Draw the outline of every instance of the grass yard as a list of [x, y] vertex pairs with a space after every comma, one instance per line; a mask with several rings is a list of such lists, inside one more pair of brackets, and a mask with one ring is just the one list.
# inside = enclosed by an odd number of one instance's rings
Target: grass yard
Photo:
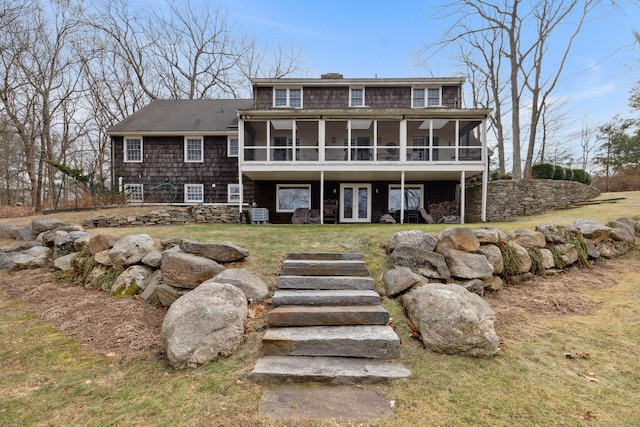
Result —
[[[599, 425], [640, 426], [640, 414], [636, 404], [640, 399], [640, 278], [640, 252], [635, 251], [621, 258], [596, 264], [593, 269], [573, 270], [561, 275], [537, 279], [525, 285], [508, 288], [486, 298], [499, 317], [495, 328], [503, 343], [502, 351], [490, 360], [436, 354], [423, 349], [418, 341], [412, 338], [398, 301], [383, 299], [402, 342], [401, 362], [413, 371], [409, 379], [369, 387], [395, 401], [395, 415], [390, 419], [353, 421], [323, 420], [276, 421], [258, 416], [258, 404], [265, 385], [253, 383], [246, 378], [260, 352], [261, 324], [258, 318], [237, 354], [219, 359], [194, 370], [175, 371], [157, 351], [138, 352], [132, 356], [90, 352], [91, 345], [59, 325], [43, 321], [48, 314], [32, 303], [48, 278], [32, 276], [29, 298], [10, 297], [8, 282], [15, 288], [15, 276], [0, 272], [0, 425], [5, 426], [327, 426], [468, 426], [594, 426]], [[185, 237], [206, 241], [229, 241], [249, 249], [251, 256], [241, 265], [258, 275], [273, 288], [283, 258], [291, 251], [333, 251], [362, 252], [378, 287], [382, 287], [380, 276], [388, 267], [385, 246], [395, 231], [413, 228], [436, 232], [446, 225], [317, 225], [313, 226], [259, 225], [156, 227], [99, 230], [119, 235], [145, 233], [157, 238]], [[565, 225], [580, 217], [604, 222], [621, 217], [640, 219], [640, 193], [603, 194], [600, 199], [625, 198], [615, 202], [557, 211], [512, 222], [492, 224], [506, 231], [548, 223]], [[55, 216], [73, 222], [95, 213], [82, 212]], [[46, 286], [62, 286], [60, 277]], [[89, 316], [87, 322], [102, 322]], [[6, 222], [29, 221], [23, 218]]]

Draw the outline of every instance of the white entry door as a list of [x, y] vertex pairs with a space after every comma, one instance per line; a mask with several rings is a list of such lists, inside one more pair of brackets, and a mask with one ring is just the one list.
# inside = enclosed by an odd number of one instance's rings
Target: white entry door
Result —
[[340, 189], [341, 199], [340, 222], [359, 222], [366, 223], [371, 222], [371, 184], [341, 184]]

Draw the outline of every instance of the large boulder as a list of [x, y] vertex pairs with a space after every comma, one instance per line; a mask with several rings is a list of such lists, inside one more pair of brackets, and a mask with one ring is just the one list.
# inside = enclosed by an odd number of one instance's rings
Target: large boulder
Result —
[[55, 259], [54, 262], [54, 266], [58, 269], [66, 272], [74, 270], [73, 259], [79, 254], [74, 252]]
[[438, 243], [436, 238], [425, 232], [418, 230], [410, 230], [404, 231], [397, 232], [391, 237], [389, 245], [389, 250], [393, 251], [395, 249], [400, 246], [406, 246], [413, 247], [429, 251], [434, 251], [437, 244]]
[[10, 269], [15, 267], [15, 263], [13, 261], [14, 254], [10, 253], [0, 252], [0, 269]]
[[555, 262], [553, 254], [551, 250], [544, 248], [543, 249], [539, 249], [539, 250], [542, 260], [543, 265], [545, 269], [550, 269], [555, 267]]
[[486, 256], [479, 254], [470, 253], [454, 249], [448, 249], [443, 254], [450, 273], [452, 277], [464, 279], [484, 279], [493, 276], [494, 266], [490, 264]]
[[266, 284], [256, 276], [247, 270], [245, 269], [226, 269], [213, 278], [206, 281], [204, 283], [211, 281], [230, 284], [239, 288], [243, 291], [248, 300], [261, 301], [265, 300], [267, 298], [269, 290]]
[[145, 234], [138, 234], [140, 235], [135, 235], [123, 237], [117, 240], [109, 251], [109, 256], [116, 270], [120, 271], [130, 266], [138, 263], [149, 253], [155, 249], [156, 244], [153, 238]]
[[146, 255], [141, 261], [142, 263], [151, 267], [158, 268], [160, 268], [162, 261], [162, 252], [159, 250], [154, 250]]
[[22, 226], [11, 229], [11, 234], [15, 240], [30, 241], [34, 240], [36, 236], [33, 231], [30, 224], [25, 226]]
[[635, 228], [631, 221], [623, 218], [616, 220], [607, 222], [606, 225], [609, 227], [616, 229], [621, 229], [625, 231], [632, 236], [635, 237]]
[[407, 314], [420, 333], [425, 347], [437, 352], [449, 354], [459, 354], [480, 357], [492, 356], [498, 351], [499, 341], [494, 329], [495, 313], [483, 299], [474, 293], [469, 292], [459, 285], [431, 283], [412, 290], [403, 296], [402, 302]]
[[66, 237], [69, 233], [63, 230], [48, 230], [43, 232], [42, 232], [37, 236], [35, 240], [40, 243], [44, 245], [49, 247], [53, 247], [57, 239], [62, 239]]
[[110, 290], [111, 295], [118, 297], [131, 296], [136, 295], [145, 289], [151, 277], [155, 270], [153, 268], [143, 265], [133, 265], [128, 268], [117, 277]]
[[404, 267], [397, 267], [386, 272], [385, 272], [382, 279], [385, 286], [386, 295], [393, 297], [396, 296], [415, 285], [423, 282], [423, 276], [414, 273], [410, 268]]
[[22, 225], [11, 223], [6, 223], [0, 222], [0, 239], [15, 239], [15, 236], [12, 231], [16, 228], [20, 228], [21, 226]]
[[88, 243], [88, 248], [92, 255], [94, 255], [105, 250], [111, 249], [115, 243], [121, 237], [117, 236], [108, 234], [98, 234], [90, 237]]
[[535, 229], [537, 232], [542, 233], [544, 237], [546, 242], [550, 244], [557, 244], [564, 243], [568, 242], [571, 238], [572, 233], [570, 230], [563, 226], [551, 224], [542, 224], [536, 226]]
[[546, 242], [544, 234], [540, 232], [524, 229], [516, 229], [511, 233], [510, 238], [517, 243], [525, 248], [543, 248], [546, 246]]
[[503, 231], [494, 226], [486, 226], [476, 229], [474, 229], [473, 232], [476, 237], [481, 244], [494, 244], [501, 240], [506, 240], [507, 236]]
[[[449, 227], [439, 233], [438, 238], [438, 246], [444, 245], [448, 248], [466, 252], [476, 252], [480, 247], [480, 243], [473, 230], [463, 227]], [[440, 249], [438, 253], [442, 253]]]
[[54, 245], [59, 248], [71, 251], [78, 250], [75, 244], [77, 240], [83, 238], [88, 237], [89, 233], [82, 231], [71, 231], [66, 233], [66, 235], [62, 235], [57, 237], [54, 241]]
[[626, 228], [613, 228], [612, 226], [610, 237], [615, 241], [621, 241], [626, 242], [632, 244], [634, 243], [636, 239], [635, 235]]
[[185, 239], [183, 239], [179, 247], [185, 252], [198, 255], [215, 261], [219, 263], [225, 263], [239, 261], [250, 255], [247, 250], [229, 242], [206, 243]]
[[559, 256], [566, 267], [577, 262], [579, 258], [578, 252], [574, 244], [570, 243], [563, 243], [565, 244], [556, 245], [556, 249], [559, 250], [560, 254]]
[[[512, 252], [515, 262], [509, 266], [505, 265], [505, 269], [511, 276], [519, 275], [527, 273], [532, 269], [533, 263], [529, 254], [527, 250], [516, 242], [510, 241], [509, 240], [508, 245], [509, 246], [516, 251]], [[507, 261], [505, 258], [505, 262]]]
[[52, 250], [44, 246], [36, 246], [19, 253], [14, 254], [12, 260], [15, 265], [15, 268], [20, 269], [27, 269], [44, 267], [50, 260]]
[[222, 272], [225, 268], [213, 260], [192, 254], [178, 251], [163, 251], [161, 269], [165, 283], [176, 287], [193, 289], [197, 287], [203, 282], [213, 277]]
[[484, 244], [480, 246], [479, 252], [485, 256], [489, 262], [493, 267], [493, 275], [498, 275], [502, 273], [504, 269], [504, 261], [502, 253], [499, 248], [495, 245], [491, 244]]
[[443, 256], [437, 253], [409, 246], [398, 246], [390, 255], [390, 261], [394, 267], [407, 267], [424, 276], [429, 278], [445, 280], [447, 281], [451, 279], [451, 276]]
[[173, 303], [167, 312], [162, 325], [162, 337], [169, 361], [174, 368], [195, 367], [220, 356], [227, 356], [237, 349], [243, 340], [244, 328], [244, 322], [247, 316], [247, 302], [244, 293], [238, 288], [232, 285], [208, 282], [183, 296]]
[[32, 220], [31, 226], [33, 233], [37, 235], [43, 232], [58, 229], [62, 227], [68, 226], [72, 226], [74, 224], [70, 224], [62, 220], [55, 218], [41, 218]]
[[609, 236], [611, 232], [611, 228], [605, 225], [595, 221], [586, 219], [578, 219], [571, 224], [570, 227], [576, 230], [585, 237], [591, 239], [595, 243], [601, 242]]
[[22, 252], [37, 246], [43, 246], [42, 244], [36, 241], [20, 241], [15, 243], [14, 243], [0, 247], [0, 252], [7, 253], [15, 253]]

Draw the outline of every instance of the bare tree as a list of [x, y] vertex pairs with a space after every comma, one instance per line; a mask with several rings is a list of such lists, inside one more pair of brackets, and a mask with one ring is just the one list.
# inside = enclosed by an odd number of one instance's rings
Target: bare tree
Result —
[[[551, 0], [540, 1], [532, 13], [537, 26], [537, 40], [525, 51], [520, 53], [520, 65], [525, 84], [531, 96], [530, 124], [529, 137], [524, 172], [524, 177], [530, 177], [531, 168], [536, 141], [538, 125], [544, 108], [550, 96], [555, 89], [574, 41], [581, 29], [588, 14], [596, 2], [595, 0], [574, 0], [567, 2], [563, 1], [555, 2]], [[553, 42], [552, 35], [559, 25], [567, 23], [568, 17], [572, 16], [574, 11], [577, 11], [578, 17], [577, 23], [572, 24], [573, 29], [566, 43], [559, 63], [553, 65], [553, 69], [548, 73], [544, 70], [545, 61], [549, 43]]]
[[[451, 11], [451, 15], [456, 17], [455, 23], [439, 42], [434, 45], [426, 46], [425, 51], [440, 50], [452, 44], [463, 44], [482, 51], [477, 57], [481, 58], [487, 48], [487, 43], [478, 44], [474, 42], [481, 35], [489, 34], [486, 39], [501, 41], [499, 50], [492, 52], [490, 56], [502, 56], [507, 62], [504, 72], [497, 75], [501, 84], [507, 84], [510, 98], [502, 101], [510, 103], [513, 165], [513, 178], [522, 178], [522, 145], [524, 128], [521, 124], [521, 108], [523, 104], [530, 109], [528, 142], [526, 150], [524, 175], [528, 177], [534, 153], [538, 128], [544, 105], [556, 87], [575, 38], [579, 32], [587, 15], [599, 1], [595, 0], [545, 0], [537, 2], [527, 2], [520, 0], [503, 0], [499, 2], [484, 0], [456, 0], [443, 7]], [[556, 46], [563, 46], [560, 62], [549, 66], [548, 49], [551, 42]], [[572, 28], [569, 38], [564, 41], [558, 34], [559, 25]], [[485, 61], [481, 63], [489, 68], [493, 62]], [[535, 28], [534, 35], [530, 34], [530, 28]]]

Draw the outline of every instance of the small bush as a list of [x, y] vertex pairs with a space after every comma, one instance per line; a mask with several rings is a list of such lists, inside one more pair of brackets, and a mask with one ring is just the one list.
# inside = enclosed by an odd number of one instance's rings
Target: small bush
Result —
[[565, 169], [559, 166], [554, 168], [554, 172], [553, 177], [552, 179], [557, 180], [564, 180], [565, 178]]
[[564, 180], [571, 181], [575, 181], [575, 179], [573, 175], [573, 169], [567, 168], [563, 168], [564, 172], [565, 175]]
[[540, 163], [532, 166], [531, 169], [532, 177], [538, 179], [554, 179], [554, 170], [557, 168], [553, 165], [548, 163]]
[[495, 180], [511, 180], [513, 179], [511, 174], [507, 173], [502, 173], [499, 171], [492, 171], [490, 175], [490, 180], [494, 181]]
[[591, 177], [585, 170], [581, 169], [572, 169], [573, 179], [573, 181], [575, 181], [588, 185], [591, 183]]

